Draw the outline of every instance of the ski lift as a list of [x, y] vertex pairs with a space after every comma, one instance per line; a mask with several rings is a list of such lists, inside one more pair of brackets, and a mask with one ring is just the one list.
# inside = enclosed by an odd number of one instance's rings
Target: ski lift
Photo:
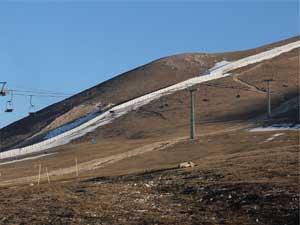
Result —
[[34, 115], [35, 113], [35, 105], [33, 105], [32, 101], [32, 97], [34, 96], [30, 95], [30, 102], [29, 111], [29, 115]]
[[5, 112], [10, 113], [14, 111], [13, 102], [13, 91], [11, 91], [11, 98], [8, 102], [7, 100], [5, 111]]
[[204, 89], [204, 98], [201, 100], [204, 102], [208, 102], [209, 100], [207, 97], [207, 89]]
[[14, 108], [13, 110], [13, 103], [11, 101], [7, 101], [6, 106], [5, 112], [9, 113], [13, 112]]
[[240, 98], [242, 96], [240, 95], [240, 91], [239, 89], [236, 95], [236, 98]]

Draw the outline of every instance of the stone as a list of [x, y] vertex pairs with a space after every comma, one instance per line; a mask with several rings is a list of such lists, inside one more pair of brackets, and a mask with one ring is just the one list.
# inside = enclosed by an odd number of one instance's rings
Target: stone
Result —
[[194, 167], [197, 165], [195, 163], [188, 161], [190, 162], [186, 162], [180, 163], [178, 167], [181, 168], [187, 168]]

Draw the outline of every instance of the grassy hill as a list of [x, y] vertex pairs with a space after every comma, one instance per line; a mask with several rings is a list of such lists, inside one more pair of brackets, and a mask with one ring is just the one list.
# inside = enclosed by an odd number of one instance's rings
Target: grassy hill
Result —
[[[196, 85], [196, 139], [189, 140], [189, 93], [184, 90], [165, 96], [118, 118], [86, 135], [67, 144], [36, 154], [29, 155], [25, 158], [17, 158], [12, 161], [0, 161], [0, 224], [214, 224], [238, 224], [249, 225], [260, 224], [275, 225], [282, 224], [295, 225], [299, 223], [299, 130], [277, 130], [254, 132], [252, 128], [281, 123], [299, 123], [299, 93], [300, 49], [298, 48], [274, 58], [241, 68], [233, 72], [231, 76]], [[63, 101], [39, 111], [36, 116], [25, 118], [1, 129], [1, 149], [36, 141], [50, 130], [82, 116], [94, 110], [97, 105], [117, 104], [127, 100], [198, 75], [223, 60], [235, 60], [300, 39], [296, 37], [280, 42], [246, 51], [212, 54], [195, 53], [172, 56], [160, 59], [116, 77]], [[272, 98], [273, 118], [268, 118], [266, 114], [266, 79], [274, 79], [272, 86]], [[178, 168], [179, 163], [191, 161], [197, 165], [191, 168]]]
[[[198, 75], [210, 68], [217, 62], [224, 60], [235, 60], [273, 48], [299, 39], [299, 37], [296, 37], [254, 49], [244, 51], [236, 52], [212, 54], [196, 53], [176, 55], [160, 59], [120, 75], [71, 97], [63, 101], [50, 106], [37, 112], [35, 116], [29, 116], [5, 127], [1, 129], [1, 147], [2, 151], [9, 148], [21, 146], [38, 141], [42, 137], [49, 131], [81, 117], [94, 110], [98, 106], [105, 106], [109, 104], [118, 104], [125, 101], [179, 82]], [[289, 53], [280, 58], [282, 64], [288, 63], [287, 65], [292, 64], [291, 68], [285, 68], [287, 74], [285, 80], [295, 85], [295, 76], [291, 75], [297, 71], [295, 60], [297, 60], [297, 49], [293, 53]], [[255, 74], [251, 74], [251, 79], [255, 79], [260, 82], [260, 86], [264, 84], [257, 77], [266, 77], [270, 76], [271, 70], [267, 68], [261, 62], [259, 67], [263, 67], [264, 71], [260, 68], [254, 68]], [[257, 103], [255, 107], [249, 106], [251, 109], [247, 109], [245, 113], [249, 115], [256, 110], [263, 107], [262, 98], [255, 96], [255, 93], [248, 93], [243, 96], [247, 96], [251, 99], [256, 99]], [[199, 96], [208, 96], [223, 92], [225, 90], [210, 88], [205, 86], [200, 88]], [[230, 77], [221, 81], [219, 80], [211, 83], [222, 83], [231, 85]], [[227, 109], [223, 109], [221, 114], [215, 115], [214, 118], [225, 116]], [[290, 92], [292, 96], [295, 91], [295, 87], [290, 87], [284, 91]], [[207, 113], [211, 115], [209, 106], [212, 103], [207, 103]], [[227, 97], [234, 95], [229, 93], [234, 91], [227, 89], [228, 93]], [[233, 86], [239, 86], [238, 82], [233, 82]], [[218, 107], [222, 108], [222, 105], [218, 105], [214, 110], [218, 111]], [[226, 99], [226, 104], [232, 104], [231, 101]], [[222, 102], [221, 97], [213, 102], [219, 101]], [[185, 112], [175, 111], [179, 115]], [[176, 93], [176, 95], [182, 95], [182, 93]], [[281, 80], [283, 76], [279, 75]], [[233, 111], [236, 109], [228, 109]], [[263, 74], [266, 70], [266, 74]], [[37, 139], [36, 135], [39, 135]]]

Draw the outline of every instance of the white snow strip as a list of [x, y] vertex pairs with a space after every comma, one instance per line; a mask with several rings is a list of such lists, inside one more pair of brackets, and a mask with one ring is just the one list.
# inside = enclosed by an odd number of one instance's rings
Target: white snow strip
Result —
[[200, 74], [200, 76], [207, 75], [214, 71], [215, 70], [220, 68], [232, 62], [225, 60], [222, 61], [218, 62], [211, 68], [202, 74]]
[[51, 155], [55, 154], [57, 153], [48, 153], [50, 154], [46, 154], [30, 157], [25, 158], [21, 159], [18, 159], [14, 160], [1, 163], [0, 162], [0, 166], [3, 165], [11, 164], [14, 163], [24, 161], [31, 160], [35, 159], [40, 158]]
[[44, 140], [52, 138], [56, 136], [72, 129], [79, 126], [80, 125], [94, 118], [99, 114], [98, 111], [97, 112], [93, 112], [86, 115], [85, 116], [78, 119], [70, 123], [66, 124], [51, 131], [44, 137]]
[[277, 137], [284, 135], [284, 133], [277, 133], [273, 135], [264, 141], [263, 143], [269, 142], [273, 140]]
[[300, 132], [300, 124], [295, 124], [288, 123], [284, 124], [274, 124], [270, 126], [264, 127], [259, 127], [248, 130], [251, 132], [268, 132], [272, 131], [289, 130], [299, 130]]
[[[266, 60], [300, 47], [300, 40], [292, 43], [288, 44], [254, 55], [235, 61], [213, 70], [210, 74], [196, 77], [187, 80], [140, 97], [116, 106], [96, 117], [74, 128], [47, 140], [28, 146], [22, 148], [14, 149], [3, 152], [0, 153], [0, 159], [14, 157], [44, 150], [65, 144], [94, 130], [99, 127], [109, 123], [115, 119], [150, 102], [163, 96], [171, 94], [177, 91], [182, 90], [194, 85], [228, 76], [230, 75], [230, 71], [252, 64]], [[115, 113], [110, 113], [111, 110]]]

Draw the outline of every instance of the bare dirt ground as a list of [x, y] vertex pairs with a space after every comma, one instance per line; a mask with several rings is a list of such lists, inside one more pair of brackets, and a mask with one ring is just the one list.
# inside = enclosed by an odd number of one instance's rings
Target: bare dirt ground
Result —
[[[152, 151], [147, 151], [143, 154], [131, 155], [87, 171], [79, 171], [79, 177], [75, 177], [75, 173], [64, 175], [50, 176], [51, 181], [49, 185], [46, 177], [42, 177], [41, 185], [37, 185], [37, 175], [31, 180], [21, 184], [4, 186], [0, 187], [0, 224], [275, 224], [299, 224], [299, 131], [251, 132], [244, 129], [213, 132], [208, 135], [199, 135], [197, 139], [192, 141], [185, 139], [175, 141], [171, 144]], [[197, 164], [195, 168], [177, 169], [178, 163], [190, 160]], [[272, 140], [268, 139], [278, 133], [282, 133]], [[43, 159], [36, 159], [37, 164]]]
[[[179, 143], [185, 143], [189, 137], [179, 135], [179, 137], [172, 136], [168, 137], [163, 137], [162, 139], [154, 138], [147, 141], [133, 141], [112, 139], [106, 140], [105, 144], [103, 139], [99, 144], [93, 145], [89, 142], [85, 142], [80, 144], [72, 144], [67, 147], [63, 146], [48, 152], [45, 156], [38, 154], [29, 156], [29, 160], [22, 161], [22, 158], [16, 159], [17, 161], [13, 163], [9, 163], [9, 161], [0, 163], [0, 171], [2, 176], [0, 177], [1, 185], [24, 183], [24, 182], [29, 183], [36, 180], [36, 172], [39, 165], [40, 165], [44, 168], [41, 172], [41, 177], [44, 178], [49, 175], [54, 177], [59, 176], [74, 174], [75, 168], [75, 157], [77, 158], [78, 164], [78, 169], [83, 173], [107, 166], [126, 159], [140, 156], [149, 153], [151, 154], [171, 147]], [[207, 137], [211, 137], [228, 133], [244, 128], [249, 127], [249, 124], [242, 125], [232, 124], [227, 124], [228, 127], [221, 123], [213, 126], [201, 126], [203, 133], [196, 136], [202, 139]], [[45, 169], [47, 167], [48, 174], [46, 174]], [[193, 155], [198, 156], [197, 151]], [[218, 130], [216, 131], [212, 130], [213, 128]], [[122, 147], [118, 146], [122, 143]], [[87, 149], [84, 151], [81, 149]]]

